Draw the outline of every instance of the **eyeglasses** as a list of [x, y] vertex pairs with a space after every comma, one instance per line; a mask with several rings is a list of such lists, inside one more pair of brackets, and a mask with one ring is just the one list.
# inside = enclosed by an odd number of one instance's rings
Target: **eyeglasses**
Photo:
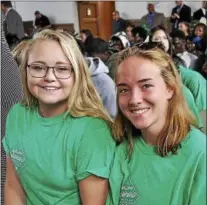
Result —
[[72, 67], [68, 65], [56, 65], [53, 67], [46, 66], [45, 64], [38, 64], [34, 63], [36, 64], [27, 65], [28, 69], [29, 67], [29, 72], [32, 77], [37, 78], [41, 78], [45, 77], [47, 73], [50, 68], [53, 69], [53, 72], [56, 78], [61, 79], [66, 79], [70, 78], [72, 71]]

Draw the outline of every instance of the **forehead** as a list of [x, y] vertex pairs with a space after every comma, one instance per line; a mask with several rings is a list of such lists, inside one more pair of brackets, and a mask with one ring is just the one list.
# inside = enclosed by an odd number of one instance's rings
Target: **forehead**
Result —
[[117, 76], [116, 74], [117, 79], [117, 83], [119, 83], [121, 81], [127, 81], [131, 83], [134, 82], [136, 82], [141, 79], [146, 78], [152, 78], [152, 79], [158, 76], [162, 76], [160, 74], [160, 70], [161, 70], [158, 65], [151, 61], [142, 57], [132, 56], [126, 59], [118, 66], [117, 71]]
[[179, 42], [180, 43], [184, 42], [184, 40], [178, 37], [173, 37], [172, 40], [174, 42]]
[[196, 29], [197, 30], [201, 31], [202, 30], [203, 32], [204, 28], [201, 26], [197, 26]]
[[57, 41], [53, 40], [37, 40], [34, 44], [30, 52], [29, 51], [29, 56], [28, 61], [43, 61], [47, 62], [48, 61], [50, 63], [60, 61], [64, 61], [68, 62], [68, 60], [65, 54], [60, 45]]
[[166, 36], [165, 32], [162, 30], [158, 30], [154, 33], [153, 37]]
[[154, 4], [148, 4], [148, 8], [153, 8], [154, 6]]

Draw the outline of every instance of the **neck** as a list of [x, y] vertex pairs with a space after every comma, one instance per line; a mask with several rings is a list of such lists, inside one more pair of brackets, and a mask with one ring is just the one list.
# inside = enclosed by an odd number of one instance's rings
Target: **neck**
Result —
[[9, 8], [5, 8], [5, 13], [8, 13], [6, 12], [10, 9]]
[[54, 105], [49, 105], [41, 104], [40, 102], [39, 107], [39, 114], [43, 117], [47, 118], [52, 117], [54, 117], [63, 113], [67, 110], [67, 104], [64, 102], [65, 103], [61, 102], [63, 103], [56, 105], [58, 104]]
[[158, 123], [158, 120], [156, 123], [145, 129], [142, 129], [141, 131], [144, 141], [148, 144], [153, 145], [157, 145], [157, 138], [161, 132], [164, 126], [165, 122], [165, 117], [161, 118]]

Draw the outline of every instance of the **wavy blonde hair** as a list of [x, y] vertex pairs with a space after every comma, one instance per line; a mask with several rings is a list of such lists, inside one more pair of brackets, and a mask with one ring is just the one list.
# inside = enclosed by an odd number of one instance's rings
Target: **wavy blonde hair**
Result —
[[[181, 142], [190, 130], [191, 125], [197, 126], [196, 121], [194, 117], [188, 107], [182, 92], [182, 83], [178, 72], [170, 56], [169, 56], [160, 49], [159, 48], [155, 48], [148, 50], [141, 50], [136, 47], [132, 47], [124, 50], [117, 55], [117, 61], [116, 70], [123, 61], [129, 57], [134, 56], [141, 57], [151, 61], [157, 65], [160, 69], [161, 75], [167, 86], [175, 92], [169, 102], [165, 124], [162, 130], [159, 134], [157, 138], [157, 151], [160, 156], [166, 156], [169, 152], [176, 153], [179, 146]], [[128, 142], [130, 156], [132, 153], [134, 144], [133, 140], [132, 131], [133, 126], [131, 122], [124, 116], [118, 107], [118, 113], [112, 128], [113, 135], [114, 135], [117, 142], [120, 143], [125, 140], [129, 141]], [[117, 95], [117, 101], [119, 96]]]
[[45, 29], [35, 35], [32, 39], [27, 42], [20, 56], [21, 61], [20, 64], [20, 69], [23, 87], [24, 89], [24, 96], [22, 102], [23, 105], [29, 108], [33, 108], [38, 106], [38, 101], [31, 93], [28, 88], [27, 83], [27, 69], [28, 57], [34, 44], [38, 41], [51, 40], [58, 42], [71, 64], [73, 68], [74, 76], [74, 84], [71, 90], [70, 95], [68, 99], [68, 108], [67, 112], [76, 117], [87, 116], [95, 117], [100, 118], [106, 121], [112, 126], [112, 121], [109, 115], [104, 107], [102, 103], [99, 95], [94, 86], [89, 73], [87, 64], [83, 56], [80, 51], [78, 46], [73, 36], [68, 33], [59, 30], [55, 30]]
[[22, 60], [22, 56], [24, 52], [24, 50], [27, 46], [29, 44], [30, 40], [25, 40], [21, 41], [19, 44], [18, 43], [12, 51], [13, 56], [16, 61], [19, 66]]

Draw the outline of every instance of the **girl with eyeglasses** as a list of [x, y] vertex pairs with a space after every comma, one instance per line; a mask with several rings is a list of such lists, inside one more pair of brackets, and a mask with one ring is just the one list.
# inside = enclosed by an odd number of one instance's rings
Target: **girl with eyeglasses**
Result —
[[10, 111], [7, 120], [6, 133], [3, 141], [3, 145], [7, 155], [7, 165], [5, 189], [5, 204], [31, 205], [62, 204], [95, 204], [104, 205], [105, 203], [108, 191], [108, 180], [115, 147], [111, 132], [112, 121], [103, 106], [99, 96], [94, 87], [89, 75], [87, 65], [80, 51], [76, 42], [72, 36], [60, 31], [44, 30], [35, 35], [31, 41], [27, 42], [20, 56], [20, 68], [24, 92], [24, 97], [21, 103], [15, 105]]

